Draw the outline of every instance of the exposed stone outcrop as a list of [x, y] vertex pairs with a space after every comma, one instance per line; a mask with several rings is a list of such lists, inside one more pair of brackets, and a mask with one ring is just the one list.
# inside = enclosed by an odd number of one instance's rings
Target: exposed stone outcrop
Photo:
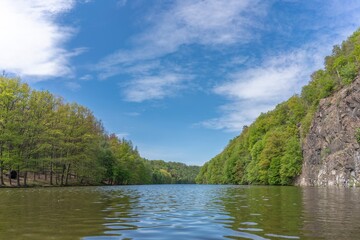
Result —
[[310, 130], [307, 136], [303, 142], [303, 152], [304, 160], [302, 169], [302, 173], [295, 182], [299, 185], [308, 186], [352, 186], [360, 184], [360, 152], [359, 145], [355, 137], [357, 128], [360, 128], [360, 78], [358, 77], [351, 85], [342, 89], [330, 97], [321, 100], [317, 111], [312, 122]]

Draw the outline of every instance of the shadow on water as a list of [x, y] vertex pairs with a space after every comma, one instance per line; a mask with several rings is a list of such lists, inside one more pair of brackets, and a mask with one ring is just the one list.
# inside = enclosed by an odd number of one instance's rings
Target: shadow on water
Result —
[[336, 239], [357, 239], [360, 234], [360, 189], [316, 188], [248, 186], [186, 185], [149, 185], [141, 186], [94, 187], [70, 188], [14, 189], [0, 189], [0, 239], [78, 239], [93, 240], [116, 239], [172, 239]]

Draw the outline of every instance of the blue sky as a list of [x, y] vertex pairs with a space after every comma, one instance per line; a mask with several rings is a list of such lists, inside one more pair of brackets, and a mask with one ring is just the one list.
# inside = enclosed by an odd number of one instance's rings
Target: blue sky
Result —
[[360, 1], [350, 0], [309, 1], [285, 0], [281, 1], [233, 0], [181, 0], [177, 1], [137, 0], [84, 0], [80, 1], [60, 0], [0, 0], [0, 69], [20, 77], [34, 88], [48, 90], [57, 95], [63, 96], [69, 102], [75, 101], [90, 108], [103, 123], [108, 132], [112, 132], [133, 141], [143, 157], [201, 165], [220, 152], [232, 138], [239, 134], [243, 126], [251, 123], [260, 113], [270, 110], [278, 103], [299, 92], [302, 86], [308, 82], [310, 73], [323, 66], [323, 58], [330, 53], [333, 45], [341, 42], [360, 26]]

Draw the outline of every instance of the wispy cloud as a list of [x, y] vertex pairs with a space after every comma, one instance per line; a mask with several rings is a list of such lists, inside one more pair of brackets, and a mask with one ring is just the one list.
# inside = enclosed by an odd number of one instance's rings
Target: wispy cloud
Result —
[[199, 1], [187, 0], [178, 1], [169, 9], [165, 9], [159, 14], [153, 15], [151, 19], [157, 23], [145, 33], [136, 40], [140, 43], [146, 42], [150, 43], [151, 47], [162, 51], [165, 53], [176, 51], [181, 45], [190, 44], [201, 44], [205, 45], [230, 44], [249, 41], [253, 39], [254, 35], [254, 28], [259, 27], [259, 18], [266, 14], [266, 5], [260, 1], [252, 1], [248, 0], [240, 1], [235, 0], [223, 1], [205, 0]]
[[116, 5], [118, 5], [116, 6], [120, 8], [123, 7], [127, 4], [127, 0], [118, 0]]
[[124, 86], [125, 90], [124, 91], [126, 101], [137, 102], [141, 102], [147, 100], [157, 99], [161, 99], [167, 96], [171, 96], [175, 95], [178, 90], [185, 88], [185, 82], [191, 79], [191, 77], [185, 75], [173, 73], [164, 73], [154, 76], [148, 76], [135, 79], [129, 83]]
[[265, 57], [265, 59], [257, 65], [228, 74], [227, 80], [213, 88], [213, 92], [228, 99], [230, 101], [219, 108], [221, 117], [203, 121], [200, 125], [208, 128], [239, 132], [246, 125], [250, 124], [260, 113], [269, 111], [275, 107], [278, 103], [287, 99], [294, 94], [300, 92], [302, 86], [310, 80], [310, 76], [313, 71], [323, 66], [323, 57], [327, 54], [331, 52], [331, 44], [328, 42], [323, 42], [325, 38], [311, 45], [307, 45], [302, 48], [280, 54], [276, 54]]
[[87, 74], [82, 76], [81, 75], [80, 80], [84, 81], [88, 81], [93, 79], [93, 76], [89, 74]]
[[59, 16], [71, 10], [75, 6], [75, 1], [69, 0], [54, 0], [50, 1], [44, 0], [36, 0], [32, 1], [20, 0], [15, 1], [11, 0], [2, 0], [0, 3], [1, 14], [0, 15], [0, 68], [17, 74], [21, 76], [42, 77], [62, 76], [73, 72], [69, 64], [69, 58], [78, 52], [73, 52], [66, 50], [63, 46], [66, 41], [74, 34], [75, 29], [61, 25], [56, 21]]
[[81, 89], [81, 85], [79, 83], [75, 82], [66, 82], [65, 85], [68, 89], [74, 92], [79, 91], [77, 90]]
[[153, 71], [158, 71], [158, 70], [163, 68], [158, 60], [150, 60], [146, 61], [140, 61], [133, 64], [116, 65], [110, 64], [103, 62], [99, 64], [98, 64], [96, 68], [100, 71], [99, 76], [98, 74], [99, 79], [103, 80], [116, 75], [121, 74], [128, 74], [132, 76], [140, 76], [149, 75], [153, 73]]
[[[242, 130], [243, 126], [251, 123], [262, 112], [266, 112], [274, 108], [278, 103], [287, 99], [292, 95], [300, 92], [302, 86], [306, 84], [310, 79], [311, 72], [323, 67], [324, 56], [331, 54], [332, 46], [338, 44], [359, 27], [360, 19], [358, 12], [360, 8], [360, 1], [349, 1], [344, 6], [344, 2], [336, 0], [330, 0], [327, 5], [317, 11], [321, 15], [316, 22], [304, 22], [302, 28], [316, 30], [316, 34], [301, 46], [281, 53], [271, 53], [263, 57], [261, 61], [256, 64], [255, 61], [252, 66], [243, 67], [228, 74], [225, 81], [214, 87], [213, 92], [228, 99], [228, 103], [219, 107], [220, 117], [206, 120], [200, 123], [204, 127], [238, 132]], [[309, 9], [313, 8], [312, 3], [308, 3]]]
[[254, 38], [256, 28], [261, 26], [258, 19], [266, 14], [265, 10], [267, 5], [261, 1], [253, 0], [246, 0], [242, 1], [232, 0], [227, 1], [201, 0], [196, 1], [190, 0], [181, 0], [176, 2], [168, 8], [156, 13], [148, 18], [152, 27], [141, 34], [134, 38], [134, 48], [131, 50], [120, 50], [104, 58], [100, 63], [99, 68], [106, 71], [117, 65], [127, 63], [143, 60], [147, 60], [161, 57], [167, 54], [175, 52], [183, 45], [196, 44], [200, 44], [209, 46], [249, 42]]
[[125, 112], [124, 115], [132, 117], [137, 117], [141, 115], [141, 113], [139, 112]]
[[123, 139], [128, 137], [130, 134], [126, 132], [122, 132], [124, 133], [117, 133], [116, 135], [119, 139]]
[[266, 60], [266, 61], [259, 66], [247, 69], [239, 72], [231, 73], [229, 77], [230, 81], [224, 83], [214, 88], [214, 92], [232, 99], [243, 100], [274, 99], [278, 98], [282, 95], [292, 90], [293, 84], [299, 81], [302, 76], [301, 74], [304, 62], [302, 54], [292, 54], [284, 56], [276, 56]]
[[142, 101], [152, 99], [161, 99], [169, 95], [173, 95], [177, 90], [182, 89], [177, 83], [184, 82], [178, 77], [175, 78], [167, 76], [159, 76], [158, 72], [161, 70], [163, 64], [160, 60], [168, 55], [179, 51], [182, 46], [198, 44], [208, 47], [215, 47], [234, 44], [245, 43], [255, 38], [254, 29], [261, 27], [259, 23], [259, 19], [266, 14], [266, 4], [261, 1], [247, 0], [242, 1], [232, 0], [227, 1], [201, 0], [196, 1], [190, 0], [180, 0], [170, 4], [166, 5], [167, 7], [147, 17], [148, 23], [151, 27], [133, 38], [133, 46], [131, 50], [119, 49], [114, 53], [102, 59], [96, 66], [100, 79], [105, 79], [120, 74], [130, 74], [130, 82], [124, 90], [126, 93], [126, 99], [133, 101]]
[[195, 124], [196, 126], [200, 126], [211, 129], [219, 130], [223, 130], [231, 132], [240, 132], [243, 126], [247, 125], [253, 121], [257, 117], [258, 117], [261, 112], [266, 112], [274, 106], [272, 103], [267, 103], [262, 101], [256, 102], [258, 101], [252, 101], [246, 100], [248, 101], [233, 101], [227, 104], [220, 107], [220, 113], [221, 117], [206, 120], [200, 123]]

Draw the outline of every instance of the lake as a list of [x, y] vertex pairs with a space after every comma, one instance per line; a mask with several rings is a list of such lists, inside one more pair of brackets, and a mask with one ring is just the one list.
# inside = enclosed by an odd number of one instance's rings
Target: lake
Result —
[[145, 185], [141, 186], [72, 187], [55, 188], [0, 189], [0, 239], [83, 239], [87, 240], [124, 239], [240, 239], [360, 239], [360, 189], [336, 188], [317, 188], [214, 185]]

